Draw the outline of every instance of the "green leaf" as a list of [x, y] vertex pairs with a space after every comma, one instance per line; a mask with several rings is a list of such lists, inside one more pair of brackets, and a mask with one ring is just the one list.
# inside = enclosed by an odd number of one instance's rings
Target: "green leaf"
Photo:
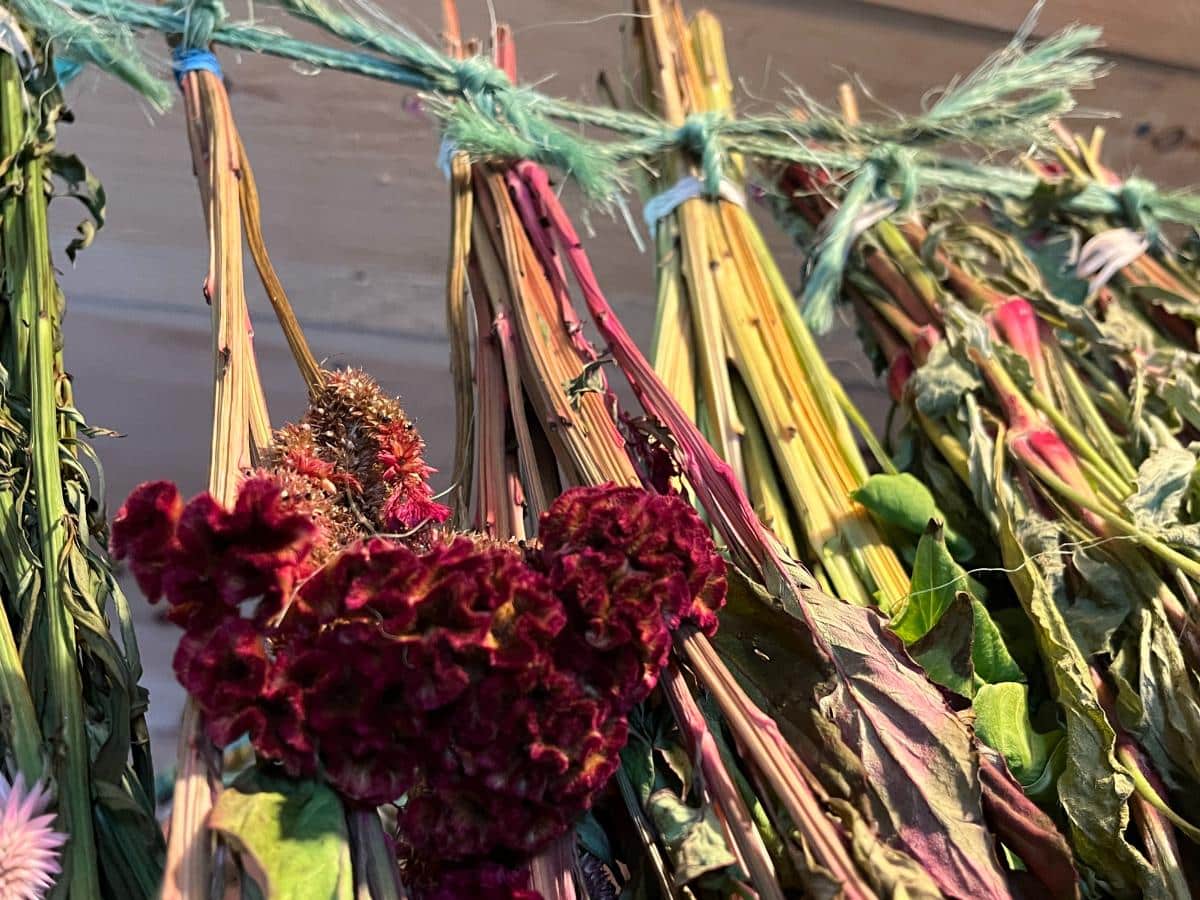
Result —
[[1039, 270], [1048, 292], [1070, 304], [1082, 304], [1088, 295], [1088, 282], [1075, 274], [1073, 257], [1077, 251], [1077, 245], [1068, 233], [1060, 233], [1039, 241], [1027, 241], [1024, 245], [1026, 253]]
[[972, 660], [974, 617], [970, 595], [960, 591], [938, 620], [923, 636], [908, 645], [909, 652], [921, 665], [931, 680], [965, 697], [972, 697], [975, 692], [975, 671]]
[[954, 601], [956, 594], [968, 586], [967, 576], [948, 551], [942, 537], [942, 527], [932, 521], [919, 542], [913, 569], [910, 594], [904, 608], [891, 622], [891, 629], [908, 644], [921, 638], [934, 627]]
[[[880, 520], [915, 535], [921, 535], [926, 529], [931, 519], [945, 522], [945, 517], [940, 511], [933, 495], [925, 484], [909, 473], [876, 474], [869, 477], [862, 487], [852, 493], [853, 497]], [[944, 538], [957, 559], [969, 559], [975, 554], [970, 542], [944, 525]]]
[[653, 746], [649, 741], [631, 728], [630, 738], [621, 752], [622, 767], [635, 791], [641, 804], [644, 808], [654, 787], [655, 776]]
[[999, 629], [986, 608], [979, 600], [971, 597], [974, 623], [972, 646], [972, 660], [976, 674], [984, 683], [993, 684], [1008, 682], [1022, 682], [1026, 679], [1024, 673], [1011, 654]]
[[653, 792], [646, 809], [670, 853], [674, 867], [676, 885], [684, 886], [706, 874], [736, 865], [737, 859], [727, 846], [721, 826], [711, 806], [694, 808], [681, 801], [673, 791], [665, 789]]
[[677, 792], [682, 796], [686, 796], [691, 792], [693, 773], [693, 768], [690, 757], [686, 749], [679, 743], [673, 741], [657, 746], [656, 750], [664, 765], [677, 779], [680, 787]]
[[251, 769], [221, 793], [209, 819], [210, 827], [221, 834], [241, 856], [244, 864], [268, 900], [353, 900], [353, 884], [348, 830], [342, 805], [334, 791], [314, 781], [298, 781], [270, 776]]
[[105, 223], [106, 195], [103, 186], [99, 180], [75, 154], [52, 153], [47, 160], [51, 171], [65, 183], [67, 188], [66, 196], [79, 200], [92, 218], [82, 221], [77, 227], [78, 236], [67, 245], [66, 252], [70, 260], [74, 262], [78, 251], [91, 245], [96, 233]]
[[1010, 769], [1027, 793], [1037, 797], [1053, 786], [1052, 758], [1063, 737], [1060, 729], [1044, 735], [1033, 730], [1028, 709], [1028, 690], [1026, 685], [1009, 682], [995, 684], [986, 684], [980, 687], [973, 700], [976, 733], [984, 742], [1004, 756]]
[[593, 811], [589, 810], [576, 824], [576, 833], [579, 844], [590, 854], [608, 865], [612, 866], [614, 862], [610, 841], [607, 834], [596, 818]]

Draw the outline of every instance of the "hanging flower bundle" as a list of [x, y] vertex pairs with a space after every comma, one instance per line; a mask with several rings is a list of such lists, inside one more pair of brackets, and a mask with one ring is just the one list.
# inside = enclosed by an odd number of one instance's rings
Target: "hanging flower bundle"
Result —
[[[313, 433], [313, 422], [337, 408], [355, 440], [326, 443], [346, 450], [340, 466], [291, 450], [277, 454], [278, 463], [243, 480], [231, 509], [204, 493], [185, 504], [172, 484], [157, 481], [136, 488], [113, 522], [113, 555], [127, 560], [150, 601], [166, 597], [170, 618], [185, 630], [174, 663], [178, 678], [200, 707], [209, 739], [222, 748], [247, 734], [259, 760], [295, 778], [321, 777], [349, 801], [371, 807], [404, 799], [397, 814], [397, 840], [412, 883], [434, 886], [462, 868], [494, 866], [526, 858], [566, 831], [613, 775], [628, 734], [628, 714], [657, 684], [675, 632], [685, 622], [711, 633], [725, 593], [725, 565], [696, 513], [678, 498], [610, 485], [566, 491], [541, 517], [538, 543], [522, 546], [436, 528], [448, 511], [430, 500], [419, 436], [397, 406], [362, 372], [329, 373], [326, 390], [314, 398], [302, 425], [284, 427], [281, 436]], [[403, 535], [363, 534], [398, 508], [397, 493], [417, 498], [429, 515]], [[342, 503], [357, 509], [366, 520], [348, 540], [332, 510]], [[373, 507], [355, 502], [373, 494], [382, 499]], [[373, 461], [361, 448], [375, 446]]]
[[[511, 31], [496, 27], [490, 62], [461, 41], [453, 2], [445, 2], [447, 53], [311, 0], [282, 0], [287, 11], [355, 45], [344, 52], [225, 22], [219, 4], [198, 0], [177, 12], [108, 0], [104, 15], [177, 34], [173, 55], [209, 237], [214, 409], [209, 491], [187, 501], [166, 481], [137, 487], [112, 523], [110, 549], [183, 632], [173, 666], [187, 693], [161, 896], [240, 895], [512, 900], [838, 896], [850, 897], [1189, 896], [1200, 708], [1196, 679], [1194, 438], [1194, 271], [1157, 233], [1154, 214], [1187, 219], [1189, 202], [1114, 180], [1082, 141], [1026, 175], [950, 162], [927, 148], [951, 138], [1027, 145], [1097, 71], [1081, 29], [1027, 49], [1022, 38], [910, 123], [866, 125], [814, 108], [808, 125], [782, 114], [735, 122], [718, 24], [663, 0], [636, 3], [643, 104], [663, 116], [583, 108], [518, 87]], [[209, 44], [215, 40], [345, 68], [435, 92], [453, 208], [447, 307], [458, 433], [447, 506], [433, 491], [422, 438], [397, 401], [361, 370], [323, 370], [310, 352], [262, 241], [255, 181]], [[868, 432], [797, 314], [742, 196], [742, 153], [794, 163], [780, 175], [782, 216], [817, 252], [805, 294], [822, 302], [845, 287], [907, 422], [891, 456]], [[616, 188], [632, 159], [650, 171], [660, 313], [651, 367], [607, 302], [544, 163], [559, 164], [595, 196]], [[68, 728], [60, 770], [62, 867], [117, 896], [150, 896], [153, 870], [103, 827], [115, 777], [145, 820], [148, 766], [118, 722], [114, 768]], [[310, 394], [300, 420], [273, 430], [257, 370], [244, 283], [247, 246]], [[29, 374], [32, 405], [6, 404], [35, 449], [57, 443], [54, 366], [38, 297], [19, 295], [38, 328], [13, 331], [16, 386]], [[0, 837], [28, 849], [27, 866], [0, 861], [0, 878], [42, 889], [54, 875], [60, 841], [30, 806], [26, 832], [5, 812]], [[84, 41], [91, 0], [16, 0], [24, 13], [78, 39], [74, 50], [141, 84], [143, 70]], [[30, 726], [5, 728], [6, 770], [25, 772], [39, 756]], [[37, 515], [56, 510], [53, 453], [32, 454]], [[85, 773], [106, 771], [97, 791], [97, 863], [87, 870]], [[0, 193], [6, 268], [14, 267], [13, 215], [24, 197]], [[34, 719], [16, 673], [1, 684], [17, 726]], [[38, 536], [42, 574], [71, 549], [52, 529]], [[949, 186], [976, 203], [921, 203], [920, 188]], [[624, 137], [599, 143], [550, 119], [608, 127]], [[1052, 252], [1064, 236], [1079, 250], [1056, 268]], [[609, 376], [627, 380], [635, 407], [620, 402]], [[17, 140], [8, 104], [0, 137]]]

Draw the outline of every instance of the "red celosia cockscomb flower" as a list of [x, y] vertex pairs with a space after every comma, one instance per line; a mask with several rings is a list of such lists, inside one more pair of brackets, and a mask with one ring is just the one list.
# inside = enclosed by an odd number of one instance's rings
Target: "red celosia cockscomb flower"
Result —
[[655, 684], [670, 648], [671, 634], [685, 620], [711, 635], [717, 627], [716, 611], [725, 603], [725, 563], [715, 549], [708, 530], [692, 507], [678, 496], [657, 495], [638, 488], [609, 486], [571, 489], [560, 496], [543, 516], [539, 528], [540, 547], [532, 557], [558, 590], [571, 619], [558, 652], [587, 674], [588, 679], [611, 698], [623, 713], [646, 697]]
[[112, 525], [111, 548], [114, 559], [127, 560], [151, 602], [164, 594], [170, 606], [170, 618], [190, 632], [204, 631], [221, 623], [245, 601], [267, 599], [278, 605], [300, 575], [318, 531], [310, 518], [287, 507], [278, 484], [268, 477], [255, 477], [242, 483], [233, 510], [224, 509], [209, 493], [199, 495], [184, 506], [174, 485], [164, 482], [145, 483], [134, 490], [119, 511]]
[[[488, 881], [494, 896], [520, 897], [524, 888], [502, 873], [562, 834], [611, 779], [627, 736], [627, 711], [654, 687], [670, 646], [671, 634], [685, 620], [711, 634], [725, 592], [724, 565], [698, 515], [681, 498], [610, 486], [569, 490], [542, 519], [542, 545], [532, 550], [463, 536], [416, 548], [382, 536], [353, 543], [317, 566], [311, 555], [324, 536], [323, 519], [301, 513], [274, 477], [248, 478], [230, 511], [205, 494], [183, 506], [173, 486], [151, 483], [134, 491], [113, 525], [113, 548], [154, 592], [164, 594], [186, 634], [175, 657], [176, 673], [204, 712], [209, 736], [222, 746], [247, 733], [259, 756], [298, 776], [320, 775], [351, 800], [374, 806], [406, 797], [398, 816], [402, 852], [434, 874]], [[330, 472], [309, 465], [299, 477], [328, 480]]]
[[[510, 868], [494, 863], [483, 863], [476, 866], [436, 870], [434, 886], [425, 888], [419, 872], [412, 883], [420, 900], [460, 900], [469, 896], [473, 900], [542, 900], [541, 894], [529, 888], [529, 872], [527, 868]], [[406, 881], [411, 881], [413, 872], [405, 871]]]

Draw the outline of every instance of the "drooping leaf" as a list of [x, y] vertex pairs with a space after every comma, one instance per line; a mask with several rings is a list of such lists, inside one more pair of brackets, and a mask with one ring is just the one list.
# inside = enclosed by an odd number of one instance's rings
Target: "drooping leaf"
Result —
[[1127, 638], [1113, 659], [1110, 671], [1118, 689], [1118, 705], [1123, 723], [1138, 739], [1153, 761], [1159, 774], [1184, 799], [1189, 817], [1200, 814], [1197, 796], [1200, 791], [1200, 706], [1193, 674], [1189, 672], [1172, 629], [1159, 607], [1152, 602], [1143, 604], [1132, 614]]
[[848, 746], [862, 759], [880, 804], [891, 812], [904, 847], [925, 866], [945, 893], [958, 896], [1008, 897], [1008, 890], [993, 838], [983, 819], [978, 761], [970, 733], [919, 668], [908, 660], [902, 647], [873, 612], [823, 597], [810, 603], [810, 613], [833, 652], [839, 678], [829, 696], [821, 700], [824, 711], [838, 725]]
[[334, 791], [316, 782], [277, 778], [252, 768], [219, 795], [208, 823], [235, 848], [267, 900], [351, 900], [354, 891], [348, 832], [343, 806]]
[[1136, 601], [1137, 591], [1128, 583], [1121, 565], [1108, 554], [1105, 547], [1079, 547], [1071, 554], [1072, 565], [1082, 578], [1072, 597], [1071, 615], [1068, 624], [1080, 650], [1087, 656], [1111, 652], [1111, 640], [1114, 633], [1125, 623]]
[[1164, 445], [1151, 454], [1138, 469], [1137, 490], [1127, 501], [1127, 505], [1137, 524], [1144, 527], [1170, 527], [1180, 524], [1180, 507], [1186, 494], [1197, 465], [1195, 456], [1189, 451], [1177, 446]]
[[900, 528], [913, 535], [923, 534], [931, 520], [943, 521], [945, 540], [957, 559], [966, 560], [975, 554], [969, 541], [944, 524], [945, 518], [940, 511], [932, 493], [924, 483], [909, 473], [888, 474], [880, 473], [870, 476], [861, 488], [853, 492], [853, 497], [882, 521]]
[[1027, 793], [1035, 797], [1043, 797], [1053, 787], [1054, 777], [1052, 759], [1064, 735], [1058, 730], [1045, 734], [1035, 732], [1031, 722], [1028, 707], [1028, 689], [1026, 685], [1010, 682], [995, 684], [986, 684], [980, 687], [973, 700], [976, 734], [988, 745], [1003, 755], [1011, 772]]
[[674, 866], [675, 883], [681, 887], [704, 875], [736, 865], [737, 859], [728, 847], [720, 824], [711, 806], [693, 807], [684, 802], [671, 790], [663, 789], [652, 793], [647, 805], [647, 811], [668, 849]]
[[67, 245], [66, 253], [73, 263], [78, 252], [90, 246], [98, 229], [104, 225], [106, 208], [106, 195], [103, 186], [97, 177], [90, 172], [77, 155], [54, 153], [48, 158], [48, 164], [52, 172], [66, 184], [67, 191], [65, 195], [80, 200], [91, 217], [77, 225], [78, 236]]
[[1050, 817], [1038, 807], [1012, 778], [1001, 761], [994, 757], [994, 752], [985, 748], [982, 752], [981, 777], [984, 787], [984, 809], [990, 824], [1007, 851], [1015, 852], [1028, 872], [1036, 878], [1048, 898], [1079, 897], [1079, 878], [1071, 848]]
[[937, 419], [957, 411], [964, 395], [979, 388], [981, 384], [976, 374], [952, 353], [948, 342], [942, 341], [933, 347], [926, 361], [909, 380], [917, 409], [930, 418]]
[[[786, 738], [819, 776], [827, 792], [842, 801], [834, 809], [851, 838], [851, 848], [857, 859], [871, 863], [862, 870], [885, 896], [935, 897], [942, 895], [930, 873], [901, 840], [896, 810], [888, 806], [887, 791], [875, 782], [891, 778], [897, 781], [896, 791], [906, 779], [893, 769], [879, 769], [872, 759], [864, 759], [846, 741], [838, 724], [826, 718], [826, 711], [814, 701], [827, 689], [824, 680], [831, 674], [826, 663], [816, 656], [805, 625], [782, 610], [736, 571], [731, 569], [730, 593], [715, 640], [723, 658], [761, 708], [774, 718]], [[778, 678], [778, 660], [788, 660], [793, 677]], [[862, 798], [866, 798], [871, 818], [864, 818]]]

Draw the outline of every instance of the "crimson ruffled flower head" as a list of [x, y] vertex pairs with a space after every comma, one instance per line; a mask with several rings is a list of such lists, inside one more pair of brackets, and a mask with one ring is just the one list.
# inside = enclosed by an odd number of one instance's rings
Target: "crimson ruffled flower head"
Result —
[[702, 520], [681, 497], [610, 485], [567, 490], [543, 515], [539, 529], [540, 548], [533, 553], [534, 563], [545, 572], [560, 594], [572, 620], [561, 653], [574, 660], [623, 712], [648, 696], [669, 653], [672, 632], [686, 621], [708, 634], [715, 633], [718, 609], [725, 603], [726, 569]]
[[[128, 561], [149, 594], [164, 594], [185, 634], [174, 659], [177, 676], [204, 713], [208, 736], [220, 746], [247, 734], [261, 761], [273, 761], [295, 777], [320, 776], [350, 801], [375, 806], [399, 800], [397, 846], [431, 887], [420, 896], [439, 897], [462, 883], [477, 897], [532, 898], [514, 867], [558, 837], [591, 805], [619, 766], [631, 707], [652, 690], [669, 653], [672, 632], [686, 621], [711, 634], [725, 591], [725, 568], [701, 520], [681, 498], [611, 485], [567, 491], [541, 518], [541, 544], [527, 548], [479, 537], [435, 535], [417, 544], [378, 535], [332, 550], [329, 514], [303, 505], [276, 474], [245, 480], [231, 510], [204, 494], [184, 505], [173, 486], [158, 482], [135, 489], [113, 525], [113, 554]], [[331, 494], [360, 483], [344, 469], [305, 450], [295, 441], [289, 477]], [[425, 478], [424, 466], [401, 464], [399, 449], [386, 476], [399, 484]]]
[[127, 560], [150, 601], [166, 595], [172, 620], [190, 632], [204, 631], [225, 621], [244, 601], [266, 599], [277, 606], [301, 574], [318, 531], [311, 518], [287, 507], [279, 485], [271, 478], [257, 477], [243, 481], [233, 508], [225, 509], [211, 495], [203, 493], [184, 505], [175, 486], [165, 482], [147, 483], [135, 488], [116, 516], [112, 527], [111, 550], [115, 559]]

